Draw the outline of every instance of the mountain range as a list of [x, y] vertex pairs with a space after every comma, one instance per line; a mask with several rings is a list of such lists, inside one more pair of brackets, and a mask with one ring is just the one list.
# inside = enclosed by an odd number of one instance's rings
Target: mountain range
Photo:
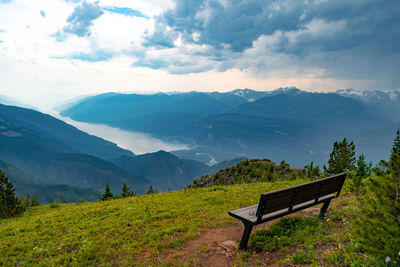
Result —
[[321, 164], [326, 162], [333, 142], [345, 137], [355, 141], [359, 153], [363, 153], [374, 163], [387, 156], [394, 133], [400, 122], [400, 101], [399, 92], [388, 93], [383, 91], [361, 92], [351, 89], [327, 93], [310, 93], [292, 87], [263, 92], [246, 89], [239, 89], [229, 92], [200, 92], [142, 95], [109, 93], [86, 98], [72, 105], [60, 113], [75, 120], [96, 123], [102, 123], [128, 130], [144, 132], [166, 140], [177, 140], [190, 146], [190, 150], [172, 151], [179, 157], [206, 162], [205, 154], [219, 162], [237, 157], [258, 158], [269, 158], [278, 162], [284, 159], [299, 167], [303, 166], [311, 161]]
[[224, 168], [233, 166], [245, 158], [268, 158], [276, 162], [285, 160], [295, 167], [301, 167], [312, 161], [321, 165], [325, 163], [332, 148], [332, 143], [345, 137], [355, 142], [358, 154], [362, 153], [374, 163], [387, 158], [395, 131], [400, 127], [400, 92], [385, 93], [381, 91], [367, 92], [350, 89], [327, 93], [312, 93], [293, 88], [280, 88], [273, 91], [263, 92], [246, 89], [239, 89], [229, 92], [198, 92], [144, 95], [111, 93], [88, 97], [66, 104], [61, 114], [75, 120], [93, 123], [101, 123], [127, 130], [144, 132], [168, 141], [174, 140], [189, 145], [190, 149], [169, 152], [161, 151], [141, 155], [137, 155], [101, 138], [85, 133], [70, 125], [49, 115], [27, 108], [5, 105], [0, 105], [0, 167], [15, 185], [18, 196], [35, 195], [42, 203], [63, 198], [70, 202], [84, 200], [95, 200], [101, 195], [107, 182], [114, 193], [119, 193], [124, 182], [139, 194], [144, 194], [149, 186], [161, 191], [180, 189], [192, 183], [193, 179], [205, 174], [211, 175]]
[[66, 201], [95, 200], [100, 196], [107, 182], [115, 193], [119, 193], [124, 183], [141, 195], [145, 193], [150, 184], [157, 190], [163, 191], [181, 188], [191, 183], [193, 179], [209, 171], [209, 166], [192, 160], [181, 159], [168, 152], [162, 151], [136, 156], [130, 151], [121, 148], [110, 142], [83, 132], [68, 124], [49, 115], [25, 108], [0, 104], [0, 169], [6, 172], [9, 178], [14, 184], [18, 195], [35, 195], [40, 201], [45, 203], [52, 199], [57, 200], [63, 196]]

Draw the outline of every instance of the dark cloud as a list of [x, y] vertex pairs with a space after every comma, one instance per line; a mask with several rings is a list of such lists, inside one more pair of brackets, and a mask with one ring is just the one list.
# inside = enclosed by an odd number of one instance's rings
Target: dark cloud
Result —
[[[220, 62], [215, 67], [221, 71], [232, 67], [264, 71], [272, 71], [284, 69], [290, 66], [298, 69], [315, 68], [324, 70], [325, 77], [337, 77], [345, 79], [367, 79], [382, 80], [394, 87], [399, 86], [400, 76], [394, 73], [400, 69], [400, 5], [398, 0], [365, 0], [361, 1], [335, 0], [312, 0], [306, 1], [275, 0], [175, 0], [175, 7], [156, 17], [156, 26], [154, 32], [146, 37], [145, 46], [161, 50], [175, 48], [178, 37], [187, 45], [209, 46], [213, 49], [209, 57], [209, 61]], [[169, 71], [173, 63], [163, 68]]]
[[[230, 45], [233, 52], [240, 52], [251, 47], [253, 42], [263, 35], [271, 35], [278, 31], [285, 32], [301, 32], [313, 21], [323, 21], [327, 23], [343, 23], [345, 28], [340, 32], [332, 29], [330, 38], [314, 36], [307, 44], [308, 36], [304, 35], [298, 38], [299, 45], [304, 47], [317, 42], [321, 49], [333, 50], [356, 46], [363, 41], [373, 40], [378, 36], [389, 34], [393, 38], [393, 30], [399, 27], [399, 12], [400, 6], [398, 0], [389, 0], [383, 2], [379, 0], [355, 1], [345, 1], [341, 0], [329, 1], [299, 1], [277, 0], [272, 1], [258, 0], [228, 0], [226, 6], [216, 0], [176, 0], [176, 6], [172, 9], [167, 11], [157, 18], [157, 26], [161, 29], [167, 26], [171, 28], [173, 32], [181, 34], [186, 41], [211, 45], [219, 49], [223, 44]], [[157, 45], [157, 39], [170, 39], [174, 37], [170, 32], [163, 36], [156, 30], [154, 34], [148, 38], [150, 44], [152, 39]], [[199, 40], [195, 41], [191, 35], [196, 32], [201, 33]], [[294, 48], [288, 47], [289, 52]]]
[[79, 37], [90, 36], [90, 28], [92, 25], [92, 21], [96, 19], [101, 16], [103, 12], [101, 8], [97, 2], [93, 4], [84, 1], [81, 5], [77, 6], [71, 15], [67, 19], [67, 25], [64, 26], [63, 29], [64, 32], [77, 35]]

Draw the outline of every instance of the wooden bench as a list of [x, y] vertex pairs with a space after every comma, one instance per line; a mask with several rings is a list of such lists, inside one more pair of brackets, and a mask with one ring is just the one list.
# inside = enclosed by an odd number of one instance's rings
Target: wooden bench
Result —
[[324, 203], [320, 211], [319, 217], [323, 217], [332, 199], [338, 197], [346, 177], [346, 173], [342, 173], [337, 175], [311, 182], [283, 189], [265, 193], [261, 195], [259, 203], [251, 206], [227, 212], [229, 215], [242, 221], [244, 225], [244, 231], [239, 248], [243, 249], [247, 247], [247, 243], [252, 230], [253, 226], [308, 208], [317, 204]]

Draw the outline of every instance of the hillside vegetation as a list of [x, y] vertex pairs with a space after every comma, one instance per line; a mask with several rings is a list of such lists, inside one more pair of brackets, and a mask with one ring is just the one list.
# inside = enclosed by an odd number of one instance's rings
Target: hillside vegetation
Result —
[[[262, 192], [274, 190], [305, 182], [301, 179], [290, 181], [280, 181], [273, 183], [258, 183], [188, 189], [174, 192], [162, 193], [94, 203], [54, 204], [29, 209], [23, 216], [0, 220], [0, 265], [79, 266], [94, 266], [98, 265], [115, 266], [149, 265], [160, 266], [180, 265], [181, 266], [202, 264], [210, 251], [211, 244], [197, 248], [195, 253], [188, 258], [181, 254], [180, 249], [207, 229], [240, 223], [227, 215], [227, 211], [252, 204], [257, 203]], [[351, 224], [358, 212], [353, 197], [344, 196], [334, 202], [330, 208], [326, 220], [304, 219], [295, 217], [291, 220], [284, 219], [271, 229], [272, 233], [281, 233], [283, 240], [274, 238], [271, 242], [262, 240], [267, 233], [255, 231], [250, 240], [251, 251], [236, 251], [230, 257], [231, 263], [254, 266], [266, 257], [263, 249], [277, 254], [278, 263], [314, 263], [318, 265], [341, 264], [351, 261], [345, 252], [351, 241], [351, 234], [344, 228]], [[288, 232], [288, 223], [297, 230]], [[260, 240], [265, 248], [259, 248]]]
[[255, 159], [247, 160], [247, 159], [238, 163], [236, 166], [230, 167], [220, 170], [213, 175], [205, 175], [193, 181], [192, 187], [207, 187], [215, 185], [225, 185], [260, 182], [271, 182], [281, 180], [310, 179], [316, 179], [322, 175], [319, 169], [319, 165], [314, 167], [312, 163], [301, 169], [297, 168], [292, 168], [289, 164], [284, 161], [282, 161], [279, 165], [268, 159]]
[[51, 266], [70, 265], [74, 263], [89, 266], [104, 264], [130, 266], [134, 263], [157, 263], [158, 254], [182, 245], [189, 239], [196, 238], [200, 230], [204, 228], [210, 228], [235, 222], [237, 221], [228, 216], [227, 211], [258, 202], [259, 197], [262, 192], [273, 190], [304, 182], [304, 180], [296, 180], [273, 183], [260, 183], [230, 186], [192, 189], [134, 197], [123, 199], [92, 203], [64, 204], [56, 204], [32, 208], [22, 216], [0, 220], [0, 265], [36, 265]]

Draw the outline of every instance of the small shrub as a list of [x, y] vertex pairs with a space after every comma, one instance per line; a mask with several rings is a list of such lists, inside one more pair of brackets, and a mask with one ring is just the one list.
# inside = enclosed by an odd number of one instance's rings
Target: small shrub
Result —
[[251, 257], [251, 253], [249, 252], [243, 252], [245, 253], [241, 253], [239, 256], [239, 258], [243, 260], [246, 259], [250, 258]]
[[50, 200], [49, 207], [52, 208], [58, 208], [59, 206], [59, 204], [54, 202], [53, 200]]
[[291, 262], [294, 264], [309, 264], [314, 262], [314, 255], [312, 252], [308, 252], [308, 253], [301, 249], [298, 249], [290, 258]]
[[210, 248], [206, 246], [202, 246], [200, 249], [201, 252], [204, 253], [208, 253], [210, 250]]

